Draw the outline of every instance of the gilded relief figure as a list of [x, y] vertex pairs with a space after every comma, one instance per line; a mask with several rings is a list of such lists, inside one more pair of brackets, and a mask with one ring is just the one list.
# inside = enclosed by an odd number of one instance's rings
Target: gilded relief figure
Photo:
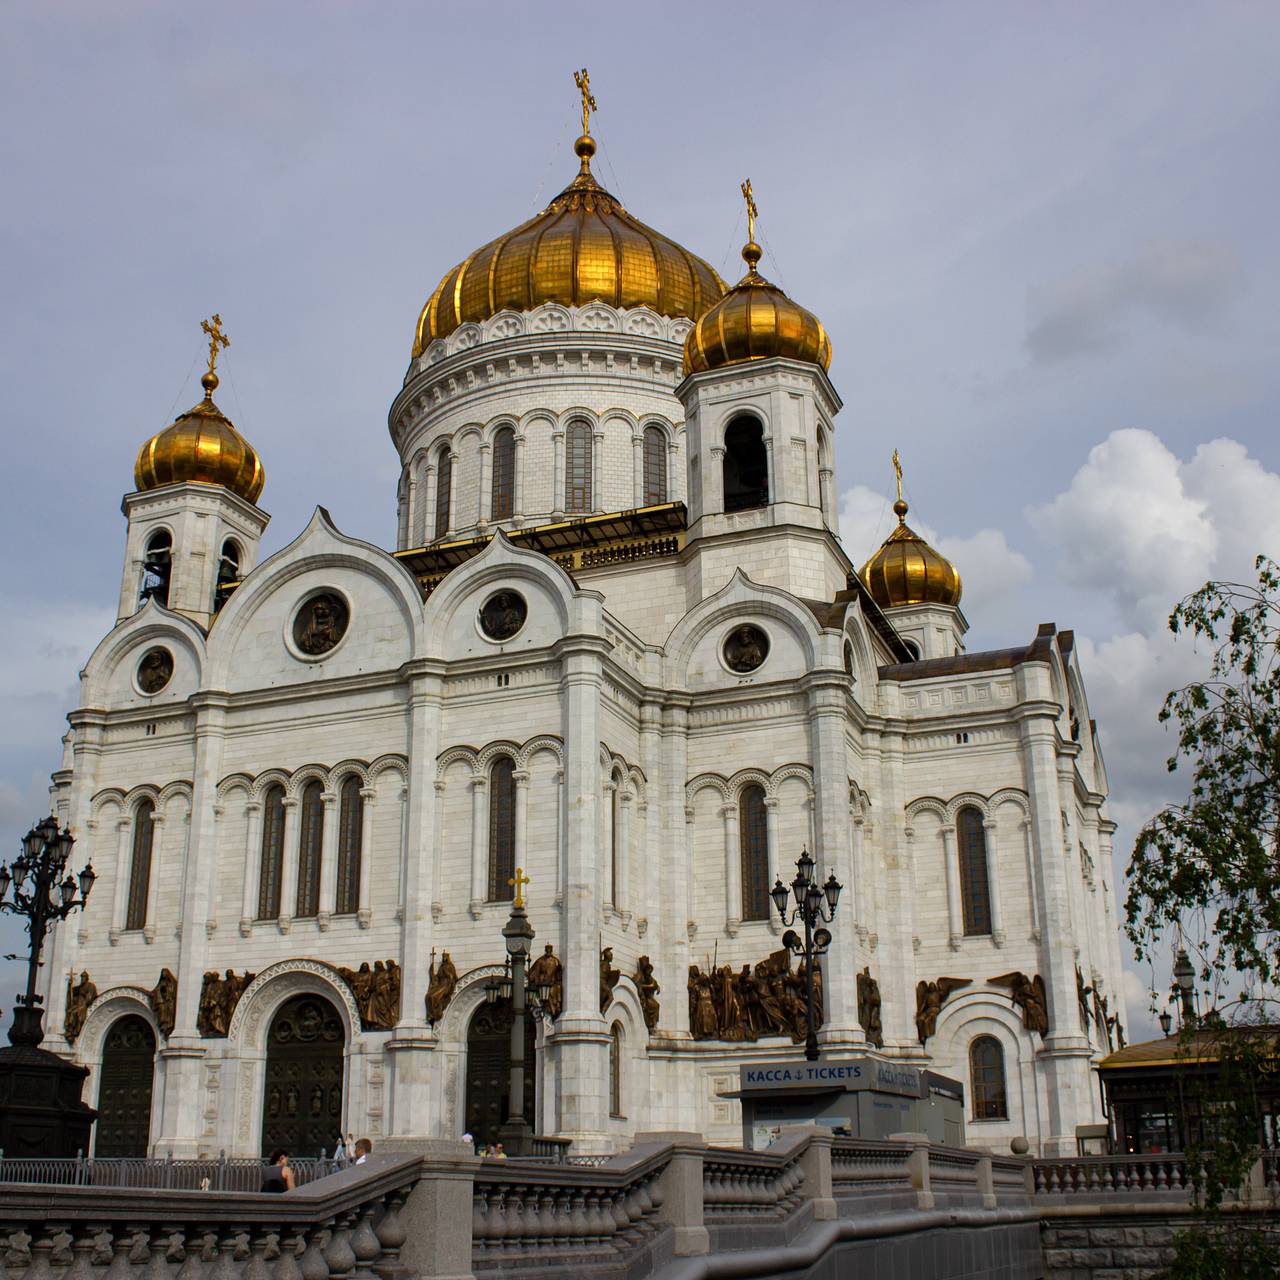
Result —
[[972, 980], [947, 977], [941, 977], [933, 982], [921, 981], [916, 985], [917, 1007], [915, 1018], [919, 1041], [922, 1046], [936, 1033], [937, 1019], [943, 1005], [952, 993], [972, 984]]
[[857, 977], [858, 1018], [869, 1043], [879, 1048], [883, 1048], [883, 1038], [881, 1012], [881, 996], [877, 980], [873, 978], [868, 965]]
[[691, 1033], [694, 1039], [716, 1039], [719, 1030], [718, 1019], [712, 992], [712, 981], [710, 976], [702, 974], [697, 965], [691, 965], [689, 969], [688, 988], [689, 992]]
[[621, 977], [620, 970], [612, 967], [613, 957], [613, 948], [607, 946], [602, 949], [600, 960], [600, 1007], [602, 1014], [606, 1011], [613, 998], [613, 991]]
[[553, 944], [547, 943], [544, 947], [544, 953], [531, 963], [527, 974], [528, 984], [532, 987], [547, 987], [547, 994], [543, 999], [543, 1007], [548, 1016], [553, 1020], [559, 1017], [563, 1009], [563, 963], [554, 955]]
[[[730, 1042], [753, 1042], [762, 1036], [786, 1035], [799, 1044], [807, 1035], [807, 1005], [804, 967], [791, 971], [789, 950], [781, 949], [753, 967], [746, 963], [736, 974], [730, 965], [715, 967], [704, 974], [696, 964], [689, 967], [688, 985], [691, 1033], [695, 1039], [717, 1039]], [[820, 965], [814, 972], [815, 1023], [822, 1026], [822, 973]]]
[[240, 998], [257, 974], [248, 972], [238, 977], [231, 969], [227, 969], [223, 978], [215, 971], [207, 971], [203, 976], [201, 995], [196, 1026], [203, 1037], [224, 1038], [228, 1035], [231, 1019]]
[[426, 1000], [428, 1022], [434, 1026], [442, 1019], [456, 989], [458, 981], [458, 973], [448, 951], [443, 951], [438, 968], [433, 959], [430, 973], [429, 984]]
[[988, 980], [992, 985], [1006, 987], [1015, 1006], [1021, 1009], [1024, 1028], [1037, 1032], [1043, 1039], [1048, 1033], [1047, 995], [1042, 977], [1038, 974], [1030, 980], [1026, 974], [1019, 971], [1013, 971]]
[[89, 1009], [99, 994], [87, 971], [82, 971], [77, 984], [72, 974], [68, 979], [64, 1025], [64, 1035], [68, 1042], [74, 1042], [83, 1028]]
[[166, 967], [161, 970], [157, 983], [148, 994], [149, 1001], [156, 1018], [158, 1028], [167, 1039], [172, 1034], [176, 1020], [176, 1005], [178, 985], [175, 975]]
[[375, 961], [367, 1007], [367, 1030], [391, 1030], [397, 1025], [400, 1015], [401, 974], [399, 965], [393, 958], [385, 961]]
[[655, 977], [652, 963], [648, 955], [638, 957], [637, 968], [634, 979], [639, 995], [642, 1012], [647, 1029], [651, 1032], [655, 1030], [659, 1021], [660, 1007], [657, 998], [661, 988]]

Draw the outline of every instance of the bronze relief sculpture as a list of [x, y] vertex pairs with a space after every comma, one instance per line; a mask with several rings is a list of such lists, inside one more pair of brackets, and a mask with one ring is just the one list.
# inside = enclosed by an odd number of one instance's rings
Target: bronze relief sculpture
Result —
[[659, 1022], [660, 1008], [657, 997], [662, 990], [654, 975], [653, 966], [650, 959], [646, 954], [638, 958], [636, 972], [633, 979], [638, 991], [642, 1012], [647, 1029], [653, 1033]]
[[169, 682], [173, 674], [174, 664], [172, 654], [164, 647], [153, 647], [146, 652], [140, 662], [137, 673], [137, 685], [144, 694], [153, 695], [161, 691]]
[[351, 991], [359, 1012], [362, 1030], [392, 1030], [399, 1021], [400, 1013], [401, 974], [399, 965], [393, 958], [384, 962], [379, 960], [370, 965], [368, 961], [362, 962], [358, 970], [337, 966], [335, 970]]
[[1012, 1003], [1022, 1011], [1023, 1024], [1025, 1028], [1037, 1032], [1043, 1039], [1048, 1033], [1047, 992], [1042, 978], [1038, 973], [1031, 979], [1019, 970], [988, 979], [991, 985], [1007, 987]]
[[248, 972], [238, 977], [231, 969], [227, 969], [223, 978], [215, 971], [206, 971], [203, 977], [197, 1021], [197, 1028], [201, 1035], [208, 1038], [225, 1038], [228, 1034], [231, 1020], [239, 1000], [257, 974]]
[[864, 1031], [867, 1041], [878, 1048], [883, 1048], [883, 1038], [881, 1012], [881, 996], [877, 980], [873, 978], [868, 965], [857, 976], [858, 1020]]
[[543, 999], [543, 1008], [549, 1017], [553, 1020], [559, 1017], [563, 1009], [563, 963], [554, 955], [553, 944], [547, 943], [544, 948], [544, 953], [530, 964], [527, 976], [528, 985], [532, 987], [545, 987], [548, 993]]
[[526, 620], [528, 611], [526, 602], [520, 594], [512, 590], [503, 590], [490, 597], [481, 608], [479, 614], [480, 627], [485, 636], [494, 641], [505, 641], [514, 637], [522, 628]]
[[613, 998], [613, 992], [621, 976], [620, 970], [612, 967], [613, 957], [612, 947], [607, 946], [602, 949], [600, 959], [600, 1004], [601, 1014], [606, 1011]]
[[79, 983], [75, 982], [74, 974], [68, 978], [64, 1024], [64, 1035], [69, 1043], [74, 1042], [83, 1028], [89, 1009], [98, 996], [98, 991], [87, 971], [81, 971]]
[[[731, 965], [712, 967], [704, 974], [696, 964], [689, 967], [688, 986], [690, 1029], [694, 1040], [716, 1039], [732, 1042], [753, 1042], [762, 1036], [785, 1035], [800, 1044], [807, 1035], [806, 976], [804, 966], [793, 972], [790, 968], [791, 952], [784, 947], [754, 966], [745, 963], [736, 974]], [[823, 1019], [821, 966], [814, 971], [815, 1016], [818, 1027]]]
[[456, 989], [459, 976], [448, 951], [443, 951], [438, 968], [433, 957], [430, 972], [426, 1003], [428, 1023], [434, 1026], [442, 1019]]
[[936, 1033], [937, 1019], [943, 1005], [952, 993], [972, 984], [972, 980], [947, 977], [941, 977], [934, 982], [920, 981], [917, 985], [917, 1008], [915, 1017], [919, 1041], [922, 1046]]
[[768, 637], [760, 628], [751, 624], [741, 624], [732, 631], [724, 642], [723, 651], [726, 666], [735, 673], [748, 674], [762, 665], [769, 652], [770, 644]]
[[332, 591], [311, 596], [302, 605], [295, 616], [292, 631], [294, 642], [299, 651], [310, 656], [320, 656], [335, 648], [346, 632], [349, 621], [349, 611], [345, 600]]
[[176, 1020], [176, 1004], [178, 988], [177, 978], [166, 966], [161, 971], [156, 985], [148, 993], [148, 998], [160, 1032], [167, 1038], [172, 1034]]

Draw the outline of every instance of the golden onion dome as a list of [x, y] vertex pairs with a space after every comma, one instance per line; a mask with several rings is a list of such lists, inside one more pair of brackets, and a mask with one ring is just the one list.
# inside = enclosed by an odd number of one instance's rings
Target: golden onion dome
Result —
[[208, 371], [200, 379], [205, 390], [204, 399], [176, 419], [174, 423], [149, 439], [141, 448], [135, 466], [135, 483], [138, 490], [152, 490], [166, 485], [190, 482], [220, 485], [253, 504], [260, 495], [265, 481], [264, 468], [256, 452], [214, 403], [211, 392], [220, 384], [216, 373]]
[[832, 353], [830, 340], [819, 319], [758, 273], [757, 267], [762, 251], [752, 238], [741, 252], [749, 272], [697, 321], [685, 340], [684, 370], [687, 375], [738, 363], [775, 357], [784, 357], [821, 365], [825, 371], [830, 365]]
[[547, 302], [577, 307], [598, 300], [619, 308], [646, 307], [665, 316], [696, 319], [726, 291], [724, 282], [709, 264], [628, 214], [617, 199], [597, 184], [589, 167], [596, 145], [585, 132], [574, 145], [580, 160], [580, 174], [541, 213], [475, 251], [445, 275], [420, 314], [413, 346], [413, 358], [420, 356], [433, 340], [446, 336], [465, 323], [480, 322], [504, 310], [529, 311]]
[[909, 527], [904, 520], [909, 506], [899, 497], [893, 509], [900, 523], [859, 571], [859, 576], [881, 608], [926, 604], [959, 605], [962, 592], [961, 578], [953, 564]]

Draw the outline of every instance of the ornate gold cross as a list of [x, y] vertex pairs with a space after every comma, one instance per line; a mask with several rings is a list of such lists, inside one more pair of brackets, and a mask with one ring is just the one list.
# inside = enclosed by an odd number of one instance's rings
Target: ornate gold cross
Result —
[[523, 868], [516, 867], [514, 877], [508, 880], [508, 885], [515, 888], [513, 907], [524, 908], [525, 902], [523, 894], [523, 888], [530, 883], [530, 879], [524, 873]]
[[741, 184], [741, 192], [746, 202], [748, 221], [748, 241], [755, 242], [754, 230], [755, 220], [758, 215], [758, 209], [753, 194], [751, 181], [748, 177]]
[[892, 457], [892, 462], [896, 477], [897, 487], [897, 501], [902, 502], [902, 485], [903, 471], [900, 459], [899, 451], [895, 448]]
[[201, 322], [202, 331], [209, 336], [209, 357], [208, 370], [210, 374], [214, 373], [218, 349], [229, 347], [229, 339], [222, 330], [222, 322], [219, 314], [215, 313], [212, 317], [212, 321], [206, 320]]
[[597, 110], [597, 103], [590, 90], [590, 82], [588, 69], [584, 67], [580, 72], [574, 72], [575, 83], [580, 92], [582, 100], [582, 129], [583, 135], [590, 135], [589, 121], [590, 113]]

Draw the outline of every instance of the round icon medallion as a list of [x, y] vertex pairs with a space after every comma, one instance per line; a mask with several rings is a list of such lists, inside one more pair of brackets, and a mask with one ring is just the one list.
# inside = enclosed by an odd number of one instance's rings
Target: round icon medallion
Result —
[[762, 629], [751, 624], [741, 624], [733, 629], [725, 640], [723, 650], [725, 665], [732, 671], [739, 674], [747, 674], [759, 668], [767, 657], [770, 646], [768, 637]]
[[172, 654], [164, 647], [155, 647], [148, 650], [140, 661], [137, 673], [137, 686], [144, 694], [153, 695], [161, 691], [169, 682], [173, 674], [174, 664]]
[[502, 642], [510, 639], [518, 633], [525, 623], [528, 611], [526, 602], [520, 594], [510, 589], [505, 589], [492, 595], [480, 609], [479, 616], [480, 627], [484, 635], [492, 640]]
[[349, 611], [346, 601], [334, 592], [322, 592], [311, 596], [302, 604], [294, 618], [292, 633], [294, 644], [301, 653], [313, 657], [322, 655], [334, 649], [344, 636], [349, 622]]

